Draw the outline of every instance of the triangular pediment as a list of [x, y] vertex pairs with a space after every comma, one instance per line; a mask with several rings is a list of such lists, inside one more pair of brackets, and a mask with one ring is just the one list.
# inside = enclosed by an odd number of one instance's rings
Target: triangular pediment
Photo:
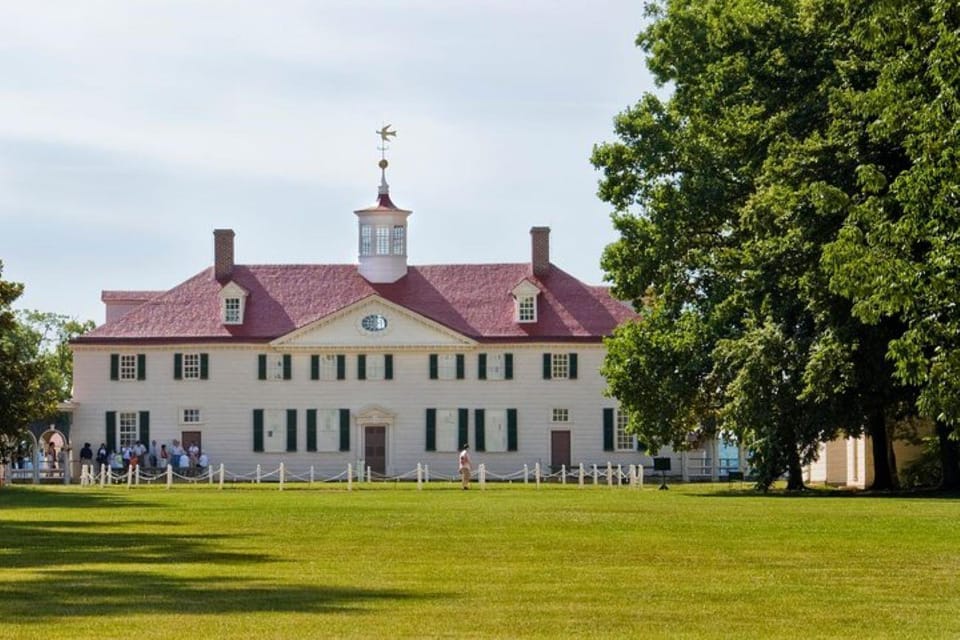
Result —
[[374, 294], [273, 341], [271, 345], [287, 347], [314, 347], [356, 349], [389, 347], [394, 348], [443, 347], [467, 346], [475, 344], [473, 340], [407, 308]]
[[514, 297], [529, 296], [535, 296], [539, 295], [541, 291], [540, 287], [528, 279], [525, 278], [518, 283], [511, 291]]

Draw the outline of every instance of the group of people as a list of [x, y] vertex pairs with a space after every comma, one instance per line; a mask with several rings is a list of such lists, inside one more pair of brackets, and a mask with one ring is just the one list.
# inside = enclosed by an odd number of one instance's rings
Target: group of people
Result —
[[169, 448], [166, 443], [159, 444], [154, 440], [147, 446], [139, 441], [122, 445], [118, 450], [108, 451], [106, 444], [101, 443], [95, 454], [89, 443], [85, 443], [80, 452], [81, 465], [95, 465], [94, 469], [99, 469], [103, 465], [107, 465], [113, 473], [127, 473], [129, 469], [156, 470], [164, 473], [169, 465], [175, 472], [187, 475], [204, 473], [209, 466], [209, 459], [206, 453], [201, 451], [198, 445], [194, 442], [185, 447], [177, 440], [173, 440]]

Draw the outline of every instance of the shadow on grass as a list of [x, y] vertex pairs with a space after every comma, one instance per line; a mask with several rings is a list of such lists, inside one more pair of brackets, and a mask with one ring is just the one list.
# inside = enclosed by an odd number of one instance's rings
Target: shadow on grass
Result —
[[783, 489], [775, 489], [764, 493], [748, 486], [744, 487], [731, 487], [726, 490], [702, 493], [688, 493], [683, 495], [694, 498], [773, 498], [796, 499], [814, 498], [849, 499], [879, 499], [896, 498], [955, 500], [960, 499], [960, 492], [929, 489], [886, 491], [878, 491], [817, 486], [808, 487], [801, 491], [787, 491]]
[[226, 551], [216, 548], [222, 541], [244, 537], [224, 534], [182, 534], [152, 531], [130, 532], [130, 526], [165, 527], [170, 523], [133, 522], [123, 521], [121, 530], [109, 530], [111, 524], [68, 521], [0, 522], [0, 565], [9, 568], [24, 568], [67, 567], [72, 564], [135, 564], [152, 565], [178, 563], [213, 563], [224, 564], [257, 563], [269, 560], [269, 556], [263, 554]]
[[122, 616], [148, 613], [152, 615], [177, 614], [231, 614], [264, 612], [335, 613], [364, 612], [372, 603], [434, 598], [438, 595], [407, 593], [399, 590], [301, 585], [277, 586], [234, 577], [221, 579], [212, 577], [192, 578], [177, 577], [145, 571], [70, 571], [46, 571], [37, 578], [11, 583], [0, 583], [0, 620], [28, 620], [32, 623], [44, 623], [81, 616]]
[[[109, 508], [115, 506], [132, 507], [143, 506], [147, 504], [131, 498], [128, 492], [122, 496], [116, 493], [99, 492], [95, 490], [81, 491], [76, 487], [72, 487], [61, 490], [48, 490], [41, 487], [6, 485], [0, 492], [0, 515], [7, 509], [81, 508]], [[151, 508], [163, 508], [159, 507], [151, 505]]]

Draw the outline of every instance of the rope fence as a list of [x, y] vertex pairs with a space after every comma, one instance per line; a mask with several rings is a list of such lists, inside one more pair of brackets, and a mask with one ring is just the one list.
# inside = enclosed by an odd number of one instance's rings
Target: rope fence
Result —
[[[354, 484], [416, 482], [418, 490], [432, 482], [460, 482], [460, 473], [447, 474], [431, 472], [429, 465], [418, 463], [415, 468], [400, 474], [389, 476], [373, 472], [362, 460], [356, 465], [348, 464], [344, 470], [334, 475], [321, 475], [313, 466], [293, 472], [282, 461], [277, 468], [265, 470], [258, 464], [253, 472], [239, 473], [226, 469], [223, 464], [195, 469], [188, 473], [177, 473], [171, 465], [162, 470], [151, 470], [131, 466], [125, 472], [103, 465], [97, 470], [93, 464], [81, 466], [80, 486], [104, 488], [108, 486], [124, 485], [128, 488], [163, 485], [169, 490], [175, 485], [210, 485], [222, 489], [226, 483], [237, 484], [275, 484], [281, 492], [287, 483], [312, 484], [346, 483], [348, 490], [352, 490]], [[576, 483], [579, 488], [595, 486], [644, 488], [644, 469], [642, 465], [614, 465], [609, 462], [605, 465], [580, 465], [568, 468], [564, 464], [558, 471], [546, 472], [538, 462], [532, 468], [527, 464], [512, 473], [498, 474], [488, 470], [484, 464], [480, 464], [472, 477], [483, 490], [488, 482], [501, 483], [520, 483], [538, 488], [547, 483], [564, 485]]]

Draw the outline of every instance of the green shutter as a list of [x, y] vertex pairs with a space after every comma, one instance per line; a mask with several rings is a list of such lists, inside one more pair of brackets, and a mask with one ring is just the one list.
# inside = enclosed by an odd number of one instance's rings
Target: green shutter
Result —
[[266, 380], [267, 366], [267, 358], [266, 354], [258, 354], [258, 380]]
[[319, 377], [320, 367], [320, 356], [315, 354], [311, 355], [311, 380], [318, 380], [320, 376]]
[[289, 354], [284, 354], [282, 359], [283, 363], [283, 380], [290, 380], [292, 377], [292, 356]]
[[384, 376], [386, 380], [393, 380], [393, 354], [384, 354]]
[[458, 447], [462, 447], [469, 444], [468, 422], [469, 412], [467, 408], [460, 408], [458, 411], [458, 434], [459, 438]]
[[145, 445], [149, 445], [150, 431], [150, 415], [149, 411], [139, 411], [139, 441]]
[[337, 380], [345, 380], [346, 376], [346, 357], [342, 354], [337, 354]]
[[577, 353], [572, 353], [568, 354], [569, 362], [568, 375], [569, 379], [577, 379], [578, 369], [578, 360]]
[[436, 409], [428, 408], [426, 411], [426, 451], [436, 451]]
[[517, 409], [507, 409], [507, 451], [518, 451], [518, 438], [517, 415]]
[[456, 354], [456, 379], [465, 379], [465, 354]]
[[357, 359], [357, 380], [366, 380], [366, 354], [358, 354]]
[[603, 447], [604, 451], [614, 451], [614, 408], [603, 408]]
[[137, 354], [137, 380], [146, 380], [146, 354]]
[[542, 373], [543, 375], [543, 379], [547, 380], [551, 379], [551, 369], [552, 359], [550, 353], [543, 353], [543, 369]]
[[504, 356], [504, 379], [511, 380], [513, 379], [513, 353], [506, 353]]
[[205, 380], [209, 379], [209, 357], [207, 353], [200, 353], [200, 379]]
[[119, 380], [119, 354], [110, 354], [110, 380]]
[[287, 409], [286, 414], [287, 438], [286, 450], [289, 452], [293, 452], [297, 451], [297, 409]]
[[487, 376], [486, 375], [487, 353], [479, 353], [478, 356], [478, 380], [485, 380]]
[[475, 450], [481, 452], [485, 451], [485, 409], [475, 409]]
[[350, 451], [350, 413], [349, 409], [343, 408], [339, 410], [340, 424], [340, 451]]
[[106, 434], [105, 442], [108, 453], [111, 454], [116, 451], [117, 443], [116, 418], [116, 411], [106, 411]]
[[429, 379], [434, 380], [438, 379], [438, 354], [429, 354]]
[[317, 451], [317, 409], [306, 409], [306, 450], [309, 452], [313, 452]]
[[174, 353], [174, 380], [181, 380], [183, 376], [182, 372], [183, 370], [183, 353]]
[[262, 452], [264, 449], [264, 413], [263, 409], [253, 409], [253, 452]]

